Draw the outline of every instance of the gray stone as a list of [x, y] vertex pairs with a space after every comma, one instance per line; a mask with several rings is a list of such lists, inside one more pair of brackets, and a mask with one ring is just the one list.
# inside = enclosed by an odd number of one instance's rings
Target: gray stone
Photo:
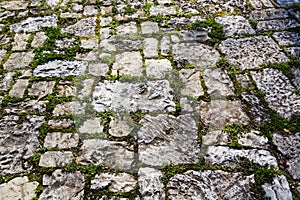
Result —
[[112, 17], [108, 16], [110, 17], [100, 17], [100, 26], [107, 26], [111, 24], [113, 20]]
[[27, 87], [29, 83], [29, 80], [25, 79], [20, 79], [18, 80], [17, 80], [15, 84], [14, 84], [12, 88], [9, 92], [9, 95], [10, 97], [23, 98], [23, 97], [25, 90]]
[[134, 176], [131, 175], [126, 173], [118, 173], [117, 175], [106, 173], [102, 173], [95, 176], [95, 179], [91, 180], [91, 189], [95, 190], [99, 190], [108, 189], [109, 191], [116, 192], [129, 192], [132, 190], [133, 190], [137, 183], [137, 180], [135, 180]]
[[30, 182], [27, 176], [23, 176], [25, 177], [17, 177], [13, 179], [6, 183], [4, 183], [0, 185], [0, 193], [1, 199], [11, 199], [9, 200], [17, 199], [28, 200], [33, 198], [36, 196], [35, 191], [37, 188], [39, 184], [37, 181]]
[[94, 83], [94, 79], [86, 79], [82, 81], [83, 88], [78, 92], [78, 96], [76, 96], [80, 99], [82, 99], [86, 97], [90, 97], [91, 95]]
[[82, 18], [82, 14], [80, 13], [74, 13], [64, 12], [66, 13], [61, 13], [60, 16], [62, 18], [71, 19], [69, 18], [74, 19], [72, 18], [78, 19]]
[[161, 59], [157, 60], [155, 59], [147, 59], [145, 60], [146, 70], [146, 74], [148, 78], [152, 78], [161, 79], [166, 77], [172, 70], [171, 62], [167, 59]]
[[64, 172], [60, 169], [57, 169], [50, 175], [45, 174], [43, 177], [43, 183], [44, 189], [42, 193], [39, 198], [41, 200], [53, 199], [60, 200], [64, 200], [69, 199], [78, 200], [83, 199], [84, 195], [84, 176], [79, 171], [71, 172]]
[[230, 149], [229, 147], [225, 146], [208, 146], [208, 148], [205, 157], [205, 161], [206, 161], [214, 165], [216, 164], [219, 165], [223, 165], [228, 167], [232, 167], [234, 168], [236, 164], [244, 158], [248, 159], [248, 160], [258, 164], [262, 166], [268, 165], [268, 166], [277, 168], [278, 166], [276, 158], [268, 151], [264, 150], [252, 149], [248, 150]]
[[[67, 133], [55, 132], [51, 132], [53, 133], [48, 133], [46, 137], [45, 136], [44, 147], [49, 148], [53, 148], [66, 149], [70, 148], [77, 147], [79, 140], [79, 135], [75, 133]], [[50, 127], [51, 125], [50, 120], [49, 122], [50, 123]], [[62, 128], [64, 128], [63, 126]]]
[[59, 0], [46, 0], [47, 4], [53, 7], [57, 6], [59, 2]]
[[88, 5], [84, 7], [83, 15], [86, 16], [97, 15], [98, 13], [98, 11], [94, 5]]
[[275, 7], [274, 6], [270, 0], [261, 0], [264, 5], [264, 7], [271, 8]]
[[212, 30], [205, 28], [196, 28], [196, 30], [181, 30], [179, 33], [180, 37], [181, 35], [181, 40], [185, 42], [192, 41], [198, 41], [196, 42], [202, 41], [202, 42], [210, 39], [210, 36], [209, 38], [208, 33]]
[[232, 82], [228, 76], [226, 72], [218, 68], [214, 68], [216, 69], [205, 69], [203, 73], [204, 77], [205, 84], [207, 87], [207, 91], [210, 96], [214, 97], [221, 96], [234, 95], [234, 87]]
[[39, 129], [44, 122], [44, 117], [32, 115], [33, 116], [26, 116], [23, 122], [20, 122], [20, 117], [15, 115], [7, 115], [0, 119], [0, 145], [0, 174], [15, 174], [24, 172], [30, 170], [31, 166], [29, 165], [27, 161], [34, 153], [37, 149], [39, 145], [38, 137]]
[[236, 173], [224, 172], [220, 170], [210, 171], [212, 170], [198, 171], [194, 171], [190, 170], [182, 174], [178, 174], [171, 178], [169, 183], [167, 185], [168, 191], [168, 195], [170, 200], [184, 199], [208, 199], [206, 200], [225, 199], [238, 200], [242, 199], [249, 200], [253, 199], [250, 192], [251, 186], [254, 182], [254, 175], [245, 176], [240, 173]]
[[33, 32], [40, 31], [42, 28], [47, 27], [57, 27], [57, 23], [58, 19], [56, 15], [50, 15], [52, 16], [34, 17], [30, 17], [23, 21], [10, 25], [10, 30], [14, 32], [22, 32], [20, 31], [29, 32]]
[[[63, 119], [59, 120], [49, 120], [48, 122], [48, 126], [49, 124], [50, 128], [54, 129], [59, 128], [63, 128], [65, 129], [70, 127], [74, 124], [73, 120], [69, 119]], [[47, 139], [47, 136], [46, 137]]]
[[133, 169], [134, 165], [134, 152], [128, 150], [126, 142], [118, 142], [99, 139], [90, 139], [88, 140], [84, 140], [82, 145], [80, 149], [81, 151], [79, 155], [76, 159], [77, 163], [86, 164], [91, 163], [97, 165], [105, 165], [111, 168], [113, 168], [125, 170], [129, 170]]
[[76, 3], [72, 3], [70, 6], [70, 8], [74, 11], [79, 12], [77, 11], [82, 11], [83, 9], [83, 5]]
[[137, 29], [136, 22], [130, 22], [123, 24], [117, 27], [117, 34], [121, 35], [130, 34], [135, 34], [137, 33]]
[[74, 36], [85, 37], [89, 37], [94, 36], [96, 35], [95, 31], [96, 27], [96, 17], [93, 17], [89, 18], [81, 19], [74, 24], [62, 29], [62, 33], [68, 33], [76, 35]]
[[60, 97], [75, 97], [77, 93], [77, 89], [71, 81], [62, 81], [64, 80], [58, 82], [60, 83], [57, 86], [57, 96]]
[[255, 32], [248, 21], [248, 20], [241, 16], [237, 15], [235, 16], [230, 16], [218, 17], [215, 19], [217, 23], [221, 24], [223, 28], [224, 32], [226, 36], [230, 36], [246, 34], [255, 34]]
[[277, 32], [273, 33], [274, 40], [275, 39], [278, 43], [279, 45], [284, 46], [296, 45], [300, 45], [300, 34], [295, 32], [292, 32], [284, 31], [282, 32]]
[[148, 34], [155, 33], [159, 32], [159, 28], [157, 23], [149, 21], [148, 21], [141, 23], [141, 29], [143, 34]]
[[197, 131], [198, 133], [197, 122], [193, 119], [192, 115], [182, 115], [175, 117], [171, 115], [160, 114], [156, 116], [147, 115], [139, 122], [142, 126], [138, 133], [137, 133], [139, 149], [139, 161], [149, 166], [162, 166], [165, 164], [174, 164], [193, 163], [198, 161], [199, 157], [200, 150], [199, 146], [197, 142], [198, 136]]
[[[295, 86], [296, 86], [299, 91], [300, 87], [300, 68], [292, 68], [293, 74], [294, 72], [294, 77], [293, 82]], [[300, 48], [299, 51], [300, 53]]]
[[39, 166], [44, 167], [62, 167], [67, 165], [71, 163], [73, 158], [73, 155], [71, 151], [63, 151], [65, 152], [59, 151], [48, 151], [41, 155], [39, 163]]
[[10, 86], [13, 82], [14, 81], [13, 78], [14, 73], [13, 72], [9, 72], [7, 73], [6, 73], [4, 77], [2, 79], [0, 85], [0, 91], [7, 91]]
[[215, 65], [218, 60], [220, 59], [220, 55], [217, 50], [209, 46], [203, 44], [195, 43], [180, 43], [178, 44], [174, 44], [172, 48], [173, 51], [174, 61], [178, 63], [185, 62], [187, 62], [195, 65], [200, 68], [206, 68]]
[[116, 41], [116, 47], [119, 52], [130, 51], [137, 51], [143, 49], [143, 44], [142, 40], [134, 40], [130, 38], [126, 39], [128, 38], [121, 38]]
[[292, 55], [299, 60], [300, 60], [300, 47], [289, 47], [291, 48], [287, 48], [286, 51], [290, 53]]
[[170, 40], [169, 36], [163, 36], [160, 42], [161, 55], [166, 56], [168, 56], [170, 52]]
[[254, 148], [267, 149], [268, 147], [268, 138], [264, 136], [260, 135], [258, 131], [254, 131], [253, 129], [253, 131], [246, 133], [244, 133], [239, 136], [238, 143], [243, 146], [248, 147]]
[[84, 114], [85, 112], [84, 107], [81, 103], [77, 101], [72, 101], [74, 102], [66, 102], [56, 105], [56, 106], [53, 111], [53, 116], [69, 115], [74, 114]]
[[265, 98], [268, 103], [270, 108], [275, 110], [277, 113], [286, 118], [290, 118], [294, 114], [299, 114], [300, 108], [300, 96], [296, 94], [295, 89], [291, 84], [290, 80], [280, 71], [281, 70], [268, 68], [263, 70], [260, 72], [251, 72], [253, 78], [257, 85], [257, 88], [265, 93]]
[[2, 61], [7, 52], [7, 50], [1, 49], [0, 50], [0, 63]]
[[273, 8], [269, 8], [267, 9], [263, 9], [253, 10], [250, 15], [250, 19], [257, 20], [267, 20], [283, 18], [288, 18], [289, 16], [288, 12], [284, 9], [281, 8], [277, 9]]
[[293, 4], [294, 3], [299, 3], [299, 0], [276, 0], [277, 3], [281, 6], [289, 6]]
[[181, 95], [186, 96], [190, 96], [195, 97], [200, 96], [205, 94], [201, 85], [200, 78], [200, 74], [199, 70], [195, 69], [183, 69], [179, 71], [179, 77], [181, 80], [183, 84], [183, 86], [181, 90]]
[[77, 44], [77, 42], [75, 38], [61, 38], [63, 39], [56, 40], [55, 43], [55, 47], [56, 47], [60, 49], [67, 48], [71, 48], [76, 46]]
[[25, 50], [26, 48], [27, 42], [28, 38], [29, 40], [30, 34], [22, 33], [21, 34], [17, 33], [14, 38], [14, 40], [12, 44], [12, 50], [14, 51]]
[[101, 126], [101, 119], [99, 118], [93, 118], [95, 119], [90, 119], [86, 120], [83, 124], [79, 129], [79, 132], [82, 133], [88, 133], [86, 134], [93, 133], [102, 133], [104, 128], [102, 124]]
[[141, 194], [141, 198], [144, 200], [150, 200], [154, 199], [161, 200], [165, 199], [164, 185], [163, 185], [162, 181], [163, 173], [159, 170], [152, 168], [140, 168], [138, 172], [138, 182], [140, 187], [139, 190]]
[[143, 75], [142, 57], [139, 52], [124, 52], [124, 53], [116, 55], [116, 62], [113, 64], [112, 69], [112, 75], [117, 75], [118, 73], [121, 75], [141, 76]]
[[288, 182], [285, 176], [283, 175], [276, 175], [274, 178], [272, 183], [266, 183], [262, 185], [262, 187], [266, 194], [264, 195], [272, 200], [291, 200], [293, 199], [291, 190], [290, 189]]
[[158, 40], [154, 38], [145, 38], [144, 43], [143, 49], [144, 57], [147, 58], [157, 58], [158, 56]]
[[228, 39], [222, 42], [219, 47], [221, 51], [226, 57], [228, 62], [232, 63], [233, 65], [240, 66], [241, 70], [249, 69], [253, 69], [267, 63], [273, 63], [288, 62], [289, 60], [280, 50], [278, 46], [271, 37], [265, 36], [257, 36], [253, 37], [238, 39]]
[[115, 137], [124, 137], [130, 135], [132, 132], [136, 127], [130, 115], [125, 113], [115, 113], [117, 114], [113, 117], [112, 118], [109, 125], [109, 134]]
[[54, 60], [42, 65], [37, 66], [34, 70], [33, 73], [34, 76], [39, 77], [45, 78], [48, 77], [58, 77], [73, 76], [77, 76], [82, 75], [85, 71], [88, 65], [88, 63], [84, 61], [76, 61], [58, 60]]
[[98, 48], [98, 39], [96, 38], [90, 38], [92, 39], [81, 40], [81, 47], [85, 48], [86, 49], [93, 49]]
[[106, 64], [101, 64], [94, 62], [92, 63], [90, 63], [88, 68], [89, 74], [93, 76], [99, 77], [103, 76], [102, 77], [106, 76], [109, 70], [109, 66]]
[[206, 126], [213, 128], [215, 127], [220, 128], [226, 125], [232, 124], [233, 123], [242, 124], [246, 125], [249, 121], [249, 120], [248, 116], [243, 112], [241, 102], [239, 101], [214, 100], [213, 100], [210, 102], [203, 102], [203, 100], [200, 104], [200, 115], [203, 122]]
[[244, 88], [249, 88], [254, 87], [253, 82], [252, 84], [251, 80], [247, 74], [235, 74], [235, 76], [240, 85]]
[[209, 130], [207, 134], [203, 135], [202, 136], [202, 145], [208, 146], [217, 145], [228, 145], [229, 143], [229, 135], [228, 133], [221, 130]]
[[26, 101], [18, 103], [8, 103], [8, 106], [4, 109], [5, 113], [10, 115], [15, 114], [21, 114], [35, 113], [44, 114], [46, 111], [46, 104], [49, 102], [47, 101], [29, 100], [30, 101]]
[[52, 93], [53, 92], [53, 88], [55, 85], [55, 81], [41, 81], [37, 82], [34, 82], [31, 87], [31, 88], [28, 89], [28, 94], [31, 95], [38, 96], [40, 98]]
[[261, 4], [260, 0], [249, 0], [250, 3], [255, 10], [257, 9], [261, 9], [262, 7], [262, 2]]
[[28, 51], [30, 52], [15, 52], [11, 54], [9, 58], [5, 63], [3, 66], [4, 69], [10, 71], [11, 71], [19, 69], [23, 69], [27, 68], [33, 59], [35, 55], [32, 51]]
[[234, 0], [218, 0], [217, 2], [213, 0], [202, 0], [200, 2], [202, 3], [198, 4], [200, 3], [195, 4], [200, 7], [196, 7], [199, 9], [204, 16], [207, 16], [219, 13], [234, 14], [238, 12], [239, 13], [246, 13], [250, 11], [251, 10], [250, 7], [246, 1]]
[[12, 11], [18, 10], [22, 10], [26, 9], [29, 3], [30, 2], [22, 1], [3, 1], [5, 2], [0, 2], [0, 7], [5, 9], [8, 10], [14, 10]]
[[176, 9], [173, 7], [156, 6], [152, 6], [150, 9], [150, 16], [154, 17], [152, 16], [163, 15], [175, 15], [176, 13]]
[[36, 48], [37, 48], [43, 45], [43, 44], [46, 40], [47, 39], [47, 35], [43, 32], [37, 32], [34, 37], [32, 42], [31, 43], [31, 47]]
[[262, 21], [258, 22], [257, 26], [257, 30], [261, 32], [262, 31], [277, 30], [281, 30], [286, 29], [299, 27], [300, 25], [295, 19], [284, 19], [280, 20], [276, 20]]
[[172, 90], [170, 87], [169, 82], [165, 80], [160, 81], [149, 81], [141, 83], [131, 83], [115, 81], [115, 82], [104, 81], [103, 83], [100, 82], [95, 88], [93, 95], [93, 100], [92, 104], [97, 112], [104, 112], [105, 110], [116, 111], [133, 111], [158, 112], [175, 111], [175, 103], [172, 101], [173, 97], [170, 93]]

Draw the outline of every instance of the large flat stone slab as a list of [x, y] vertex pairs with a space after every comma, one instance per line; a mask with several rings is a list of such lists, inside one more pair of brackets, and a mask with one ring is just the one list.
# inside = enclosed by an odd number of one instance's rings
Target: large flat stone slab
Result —
[[29, 32], [34, 32], [39, 31], [44, 27], [57, 27], [57, 23], [58, 19], [56, 15], [50, 15], [52, 16], [36, 17], [30, 17], [23, 21], [10, 25], [10, 30], [14, 32], [22, 32], [20, 31]]
[[83, 37], [88, 37], [95, 36], [96, 34], [95, 30], [96, 28], [96, 17], [91, 17], [93, 18], [89, 18], [81, 19], [74, 24], [62, 29], [62, 33], [66, 33], [73, 34], [76, 36]]
[[32, 51], [28, 51], [30, 52], [15, 52], [11, 54], [9, 58], [5, 63], [3, 66], [4, 69], [10, 71], [16, 70], [23, 69], [27, 68], [33, 59], [35, 55]]
[[122, 75], [141, 76], [143, 76], [143, 66], [142, 57], [139, 52], [135, 51], [133, 52], [125, 52], [121, 54], [117, 54], [116, 57], [116, 61], [113, 65], [112, 70], [112, 75], [118, 75], [116, 74]]

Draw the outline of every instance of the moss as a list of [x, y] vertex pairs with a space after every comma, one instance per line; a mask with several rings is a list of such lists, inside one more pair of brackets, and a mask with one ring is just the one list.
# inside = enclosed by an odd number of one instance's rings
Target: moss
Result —
[[4, 96], [4, 97], [1, 104], [3, 108], [4, 107], [6, 107], [9, 103], [13, 103], [11, 104], [22, 102], [23, 99], [20, 99], [16, 97], [6, 96]]
[[150, 8], [155, 4], [147, 2], [144, 4], [144, 9], [146, 17], [150, 18], [148, 17], [150, 17]]
[[295, 79], [294, 74], [291, 68], [292, 68], [294, 61], [293, 63], [289, 62], [287, 63], [271, 63], [261, 66], [264, 68], [272, 68], [281, 70], [283, 74], [289, 78], [290, 79]]
[[249, 19], [249, 22], [253, 29], [257, 29], [258, 20], [257, 22], [257, 20]]

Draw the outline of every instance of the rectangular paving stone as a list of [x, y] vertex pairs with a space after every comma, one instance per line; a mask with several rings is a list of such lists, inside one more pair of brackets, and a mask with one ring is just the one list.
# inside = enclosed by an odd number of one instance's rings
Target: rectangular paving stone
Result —
[[300, 47], [290, 47], [286, 49], [286, 51], [295, 57], [299, 60], [300, 60]]
[[282, 20], [277, 20], [263, 21], [259, 21], [257, 25], [257, 30], [260, 31], [280, 30], [282, 30], [286, 29], [299, 27], [300, 25], [295, 19], [284, 19]]
[[176, 13], [176, 9], [173, 7], [157, 6], [152, 6], [150, 9], [150, 16], [165, 15], [175, 15]]
[[29, 83], [29, 80], [25, 79], [19, 79], [13, 86], [11, 90], [9, 91], [9, 95], [10, 97], [23, 98], [23, 97], [25, 90], [27, 87]]
[[171, 62], [167, 59], [146, 59], [145, 61], [146, 69], [146, 73], [147, 77], [152, 78], [161, 79], [165, 77], [166, 77], [166, 75], [172, 71], [172, 69]]
[[142, 57], [139, 51], [133, 51], [131, 52], [126, 52], [119, 54], [116, 55], [116, 62], [113, 64], [112, 69], [112, 75], [118, 75], [116, 74], [122, 75], [139, 76], [143, 76], [143, 68]]
[[68, 26], [67, 27], [62, 29], [62, 33], [66, 33], [73, 34], [76, 36], [83, 37], [89, 37], [94, 36], [96, 35], [95, 31], [96, 27], [96, 17], [92, 17], [90, 18], [86, 18], [78, 20], [75, 24]]
[[276, 19], [287, 18], [289, 17], [289, 13], [285, 9], [279, 8], [271, 8], [267, 9], [263, 9], [253, 10], [250, 14], [249, 18], [251, 19], [258, 20], [267, 20]]
[[39, 31], [44, 27], [57, 27], [57, 23], [58, 19], [56, 15], [50, 15], [52, 16], [36, 17], [30, 17], [23, 21], [10, 25], [10, 30], [14, 32], [22, 32], [20, 31], [29, 32], [34, 32]]
[[204, 95], [204, 91], [201, 85], [200, 78], [200, 71], [195, 69], [183, 69], [179, 71], [179, 77], [183, 85], [180, 92], [181, 92], [181, 95], [186, 96], [198, 97], [199, 96]]
[[48, 151], [41, 155], [39, 163], [39, 166], [44, 167], [62, 167], [67, 165], [71, 163], [73, 159], [73, 155], [71, 151]]
[[157, 58], [158, 56], [158, 40], [154, 38], [145, 38], [143, 48], [144, 57], [147, 58]]
[[[51, 133], [48, 133], [46, 137], [45, 136], [44, 147], [49, 148], [53, 148], [66, 149], [74, 147], [77, 147], [79, 140], [79, 135], [75, 133], [68, 133], [55, 132]], [[49, 124], [50, 126], [52, 125], [50, 124]], [[66, 127], [61, 127], [64, 128]]]
[[273, 33], [273, 36], [276, 41], [277, 41], [280, 46], [285, 46], [296, 45], [300, 45], [300, 34], [295, 32], [284, 31], [282, 32], [277, 32]]
[[21, 50], [25, 50], [27, 43], [28, 38], [29, 40], [30, 34], [26, 34], [24, 33], [22, 34], [16, 34], [14, 38], [14, 40], [12, 44], [12, 50], [14, 51], [19, 50], [17, 51]]
[[15, 52], [10, 55], [8, 60], [7, 60], [3, 66], [4, 69], [8, 71], [16, 70], [20, 69], [24, 69], [27, 68], [32, 61], [35, 55], [32, 51], [28, 51], [30, 52]]

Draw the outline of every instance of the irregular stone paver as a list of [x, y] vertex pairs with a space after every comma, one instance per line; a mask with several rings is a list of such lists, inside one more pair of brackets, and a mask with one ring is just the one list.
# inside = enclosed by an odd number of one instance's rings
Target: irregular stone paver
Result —
[[21, 31], [28, 32], [34, 32], [39, 31], [44, 27], [57, 27], [57, 23], [58, 19], [56, 15], [50, 15], [52, 16], [36, 17], [30, 17], [23, 21], [10, 25], [10, 30], [14, 32], [23, 32]]
[[38, 82], [34, 82], [31, 87], [31, 88], [28, 89], [28, 94], [30, 95], [39, 96], [37, 97], [42, 97], [52, 93], [55, 85], [55, 81], [40, 81]]
[[282, 32], [277, 32], [273, 33], [274, 40], [275, 39], [278, 43], [279, 45], [284, 46], [296, 45], [300, 45], [300, 34], [295, 32], [292, 32], [284, 31]]
[[[44, 147], [49, 148], [53, 148], [66, 149], [74, 147], [78, 147], [77, 146], [79, 142], [79, 135], [74, 133], [68, 133], [55, 132], [51, 133], [48, 133], [46, 137], [45, 136]], [[50, 124], [49, 124], [50, 126], [52, 125]]]
[[1, 49], [0, 52], [0, 63], [2, 61], [7, 51], [3, 49]]
[[71, 81], [60, 81], [58, 85], [57, 86], [57, 96], [60, 97], [75, 97], [77, 92], [77, 89]]
[[142, 57], [139, 52], [124, 52], [124, 53], [116, 55], [116, 61], [113, 65], [112, 69], [112, 73], [113, 75], [117, 75], [118, 73], [121, 75], [126, 74], [124, 75], [139, 76], [143, 76]]
[[0, 7], [5, 9], [8, 10], [14, 10], [12, 11], [18, 10], [22, 10], [26, 9], [29, 3], [30, 2], [22, 1], [4, 1], [6, 2], [1, 2], [0, 5]]
[[285, 9], [279, 8], [281, 9], [269, 8], [267, 9], [261, 9], [253, 10], [250, 15], [250, 19], [259, 20], [268, 20], [275, 19], [286, 18], [290, 15], [288, 13]]
[[26, 33], [19, 34], [17, 33], [14, 38], [14, 42], [12, 44], [12, 49], [13, 51], [20, 50], [25, 50], [27, 42], [28, 38], [29, 40], [30, 34], [24, 34]]
[[144, 46], [143, 50], [145, 58], [157, 58], [158, 56], [158, 40], [154, 38], [146, 38], [144, 41]]
[[280, 50], [278, 46], [271, 37], [265, 36], [258, 36], [254, 37], [238, 39], [228, 39], [224, 41], [220, 44], [220, 49], [225, 55], [228, 61], [237, 66], [240, 66], [242, 70], [249, 69], [253, 69], [267, 63], [273, 63], [288, 62], [289, 60]]
[[291, 28], [295, 28], [300, 26], [300, 25], [296, 20], [292, 19], [284, 19], [282, 20], [278, 20], [262, 21], [258, 22], [257, 26], [257, 30], [260, 31], [278, 30], [281, 30]]
[[293, 4], [294, 3], [299, 3], [299, 0], [277, 0], [277, 3], [282, 6], [288, 6]]
[[25, 177], [17, 177], [13, 179], [6, 183], [1, 184], [0, 187], [0, 193], [1, 199], [23, 199], [25, 200], [34, 198], [36, 196], [35, 191], [39, 184], [37, 181], [30, 182], [27, 176], [23, 176]]
[[84, 114], [84, 107], [81, 103], [77, 101], [72, 101], [74, 102], [65, 102], [61, 104], [56, 105], [53, 111], [53, 116], [69, 115], [74, 114]]
[[134, 152], [127, 150], [126, 146], [127, 146], [126, 142], [118, 142], [99, 139], [91, 139], [87, 140], [84, 140], [82, 145], [80, 149], [82, 153], [75, 159], [82, 164], [92, 163], [96, 165], [105, 165], [113, 168], [125, 170], [129, 170], [133, 168], [134, 160]]
[[170, 7], [158, 6], [152, 6], [150, 9], [150, 16], [165, 15], [172, 15], [176, 14], [176, 11], [174, 7]]
[[98, 39], [94, 38], [90, 38], [92, 39], [81, 40], [81, 46], [86, 49], [93, 49], [98, 47]]
[[147, 77], [152, 78], [161, 79], [165, 77], [169, 74], [172, 70], [171, 62], [167, 59], [157, 59], [159, 60], [153, 59], [146, 59], [145, 61], [146, 69], [146, 73]]
[[97, 175], [94, 177], [96, 178], [91, 181], [91, 189], [98, 190], [108, 189], [109, 191], [116, 192], [128, 192], [133, 189], [136, 185], [137, 184], [137, 180], [135, 180], [134, 176], [131, 175], [126, 173], [120, 173], [116, 175], [111, 174], [107, 173], [102, 173]]
[[141, 23], [141, 30], [143, 34], [157, 33], [159, 30], [158, 24], [154, 22], [148, 21]]
[[240, 35], [245, 34], [255, 34], [255, 30], [251, 27], [250, 23], [244, 17], [240, 16], [226, 16], [222, 17], [218, 17], [214, 20], [217, 20], [215, 21], [222, 25], [224, 32], [226, 36]]
[[49, 61], [48, 63], [41, 65], [38, 66], [34, 69], [33, 74], [35, 76], [44, 78], [49, 77], [56, 77], [71, 76], [75, 76], [82, 75], [85, 71], [88, 65], [88, 63], [83, 61], [75, 61], [59, 60], [55, 60], [53, 61]]
[[[48, 123], [48, 125], [53, 129], [62, 127], [60, 128], [67, 128], [71, 127], [74, 122], [73, 120], [69, 119], [62, 119], [60, 120], [49, 120]], [[45, 139], [45, 144], [46, 142], [46, 138], [49, 136], [47, 135]], [[61, 139], [59, 139], [63, 142], [65, 140]], [[53, 139], [54, 141], [52, 142], [55, 142], [55, 139]]]
[[29, 100], [29, 101], [17, 103], [8, 103], [8, 106], [4, 109], [5, 113], [10, 115], [15, 114], [23, 114], [34, 113], [45, 114], [46, 108], [46, 103], [47, 105], [48, 101], [41, 101], [33, 100]]
[[13, 86], [9, 93], [9, 95], [10, 97], [23, 98], [23, 97], [25, 90], [27, 87], [29, 83], [29, 80], [25, 79], [19, 79]]
[[221, 130], [210, 130], [212, 131], [208, 131], [208, 133], [204, 135], [202, 135], [202, 145], [208, 146], [217, 145], [228, 145], [229, 143], [229, 135], [228, 133]]
[[132, 132], [136, 127], [130, 115], [126, 113], [116, 113], [116, 115], [112, 117], [112, 118], [109, 125], [109, 134], [115, 137], [122, 137], [130, 135]]
[[53, 175], [47, 175], [47, 174], [43, 176], [43, 183], [44, 189], [42, 193], [39, 198], [40, 200], [53, 199], [61, 200], [70, 199], [82, 199], [84, 195], [84, 181], [85, 183], [84, 177], [79, 171], [71, 172], [64, 172], [60, 169], [56, 169], [52, 174]]
[[277, 69], [273, 69], [267, 68], [269, 69], [264, 69], [260, 72], [251, 72], [252, 76], [255, 81], [257, 85], [258, 89], [264, 92], [266, 101], [269, 103], [269, 107], [273, 109], [286, 118], [290, 118], [294, 114], [299, 114], [300, 106], [300, 97], [295, 92], [295, 88], [291, 85], [290, 81], [282, 72]]
[[209, 170], [201, 171], [194, 171], [190, 170], [182, 174], [178, 174], [171, 178], [169, 183], [167, 184], [168, 192], [169, 199], [175, 200], [176, 199], [206, 199], [210, 200], [219, 199], [236, 199], [234, 200], [243, 199], [253, 199], [250, 193], [251, 184], [254, 183], [254, 175], [244, 176], [240, 173], [234, 173], [224, 172], [219, 170], [213, 171]]
[[103, 132], [104, 127], [100, 124], [101, 122], [100, 118], [95, 118], [93, 119], [89, 119], [85, 121], [84, 121], [83, 125], [79, 128], [79, 132], [82, 133], [99, 133]]
[[73, 158], [73, 155], [71, 151], [67, 151], [63, 152], [59, 151], [48, 151], [41, 155], [40, 161], [39, 162], [39, 166], [44, 167], [61, 167], [66, 166], [66, 165], [71, 163]]
[[47, 39], [47, 35], [43, 32], [37, 32], [34, 37], [31, 43], [31, 47], [36, 48], [37, 48], [43, 45], [43, 44], [46, 40]]
[[33, 59], [35, 55], [32, 51], [28, 51], [30, 52], [15, 52], [10, 55], [8, 60], [7, 60], [3, 66], [4, 69], [10, 71], [16, 70], [19, 69], [23, 69], [27, 68]]
[[278, 166], [276, 158], [272, 156], [270, 152], [265, 150], [256, 150], [258, 149], [244, 150], [230, 149], [229, 147], [221, 146], [209, 146], [206, 153], [205, 158], [206, 161], [211, 163], [212, 164], [221, 164], [230, 167], [234, 167], [234, 163], [239, 161], [243, 158], [245, 158], [249, 160], [262, 166], [268, 165], [277, 168]]
[[88, 67], [88, 70], [89, 74], [97, 77], [100, 76], [106, 76], [109, 70], [109, 66], [106, 64], [90, 63]]
[[291, 47], [286, 49], [287, 51], [288, 52], [299, 60], [300, 60], [300, 47]]
[[248, 147], [257, 148], [267, 149], [268, 145], [268, 138], [264, 136], [260, 135], [258, 131], [250, 131], [252, 132], [244, 133], [239, 137], [238, 142], [240, 145]]
[[92, 104], [97, 112], [104, 112], [105, 110], [126, 111], [148, 111], [152, 112], [163, 111], [171, 111], [175, 109], [175, 104], [172, 100], [171, 89], [168, 81], [164, 80], [159, 81], [150, 81], [142, 83], [131, 83], [115, 81], [115, 82], [104, 81], [104, 83], [99, 83], [95, 88], [93, 95], [93, 100]]
[[120, 25], [117, 29], [117, 34], [123, 35], [128, 34], [135, 34], [137, 33], [137, 29], [136, 22], [128, 22], [130, 23], [126, 23], [122, 25]]
[[263, 188], [266, 193], [265, 196], [271, 198], [271, 200], [282, 199], [288, 200], [292, 200], [293, 199], [288, 182], [285, 176], [283, 175], [276, 175], [276, 177], [274, 177], [273, 181], [270, 185], [270, 183], [266, 183], [262, 185]]
[[183, 69], [179, 71], [179, 77], [183, 84], [183, 88], [181, 90], [181, 95], [188, 96], [192, 96], [194, 97], [204, 95], [204, 93], [203, 89], [201, 85], [200, 78], [200, 73], [198, 70], [194, 69]]
[[9, 86], [13, 83], [14, 79], [13, 81], [13, 74], [15, 73], [11, 72], [7, 72], [9, 73], [6, 73], [4, 77], [3, 76], [0, 84], [0, 89], [1, 91], [5, 91], [8, 90]]
[[77, 36], [84, 37], [95, 36], [96, 21], [96, 17], [92, 17], [92, 18], [81, 19], [77, 22], [74, 24], [67, 27], [63, 29], [62, 28], [62, 33], [68, 33], [73, 34]]
[[[292, 68], [292, 70], [294, 74], [294, 75], [295, 76], [293, 81], [294, 85], [298, 88], [296, 89], [300, 89], [300, 68]], [[300, 48], [299, 51], [300, 53]]]
[[196, 122], [191, 115], [181, 115], [177, 117], [169, 115], [161, 115], [155, 116], [146, 115], [140, 122], [142, 126], [137, 134], [138, 138], [139, 150], [139, 160], [145, 164], [152, 166], [161, 166], [164, 164], [169, 164], [190, 163], [197, 162], [199, 158], [198, 155], [200, 151], [197, 141], [198, 136], [196, 131], [198, 131]]

